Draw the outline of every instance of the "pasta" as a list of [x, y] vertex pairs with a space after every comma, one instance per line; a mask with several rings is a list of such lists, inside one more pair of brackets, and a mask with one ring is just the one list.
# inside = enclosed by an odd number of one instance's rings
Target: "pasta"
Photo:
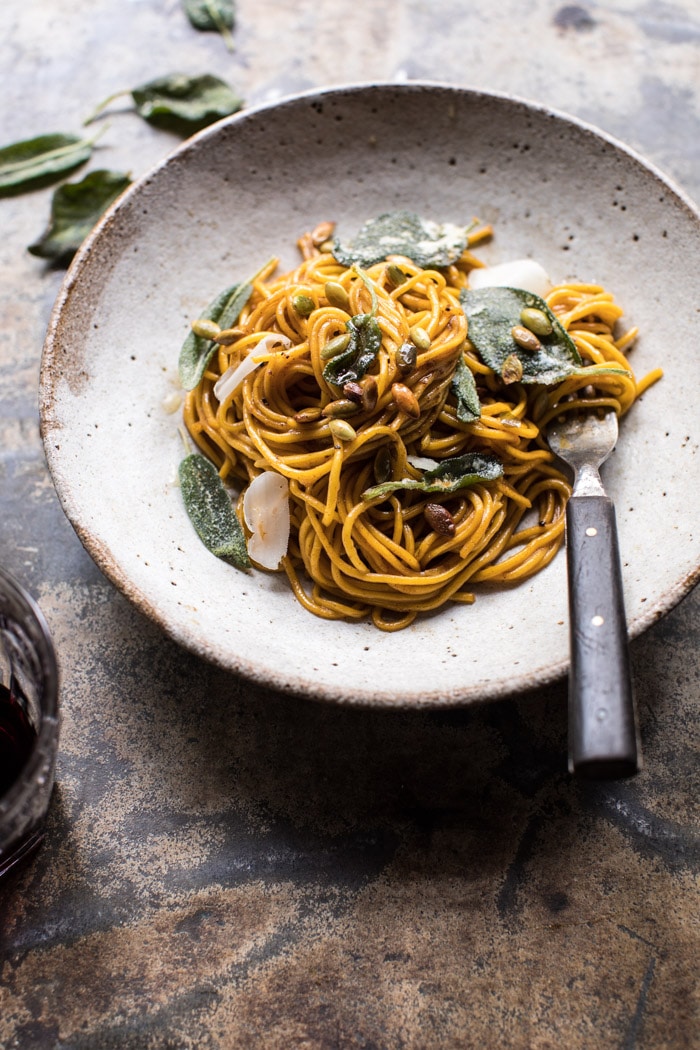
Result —
[[[558, 469], [542, 431], [556, 415], [585, 406], [608, 406], [624, 416], [640, 393], [660, 375], [656, 371], [637, 383], [625, 355], [637, 332], [613, 335], [622, 312], [611, 294], [598, 285], [561, 284], [544, 296], [547, 307], [572, 339], [586, 367], [550, 386], [511, 379], [486, 364], [471, 342], [461, 296], [478, 261], [471, 250], [491, 232], [484, 228], [472, 232], [459, 259], [439, 268], [423, 268], [405, 256], [390, 256], [365, 268], [344, 265], [311, 234], [299, 241], [304, 258], [294, 271], [276, 277], [274, 260], [253, 280], [252, 291], [234, 326], [222, 334], [199, 383], [186, 395], [184, 425], [200, 451], [214, 463], [224, 484], [241, 493], [261, 473], [269, 470], [287, 479], [291, 521], [289, 545], [280, 563], [299, 602], [314, 615], [329, 619], [359, 620], [368, 617], [382, 630], [395, 631], [450, 602], [473, 603], [475, 585], [514, 585], [535, 574], [550, 562], [562, 544], [569, 481]], [[500, 475], [453, 487], [424, 486], [437, 466], [463, 462], [465, 455], [499, 462]], [[370, 361], [364, 369], [329, 382], [329, 362], [343, 360], [349, 330], [358, 354]], [[467, 368], [479, 399], [478, 415], [463, 412], [455, 380]], [[379, 332], [380, 345], [372, 352], [370, 332]]]

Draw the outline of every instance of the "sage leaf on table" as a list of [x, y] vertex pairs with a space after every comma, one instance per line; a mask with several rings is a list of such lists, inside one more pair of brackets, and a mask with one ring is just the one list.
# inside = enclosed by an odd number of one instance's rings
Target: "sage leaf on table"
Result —
[[474, 375], [465, 362], [462, 354], [460, 353], [451, 382], [451, 389], [455, 396], [457, 403], [457, 417], [460, 422], [467, 423], [473, 422], [479, 419], [481, 415], [481, 406]]
[[233, 50], [233, 39], [231, 35], [235, 19], [235, 7], [234, 0], [182, 0], [182, 5], [189, 20], [193, 27], [200, 31], [214, 31], [220, 33], [230, 51]]
[[[553, 385], [573, 376], [618, 373], [627, 374], [623, 367], [611, 365], [584, 365], [574, 342], [542, 298], [531, 292], [522, 289], [494, 286], [474, 289], [463, 289], [460, 298], [468, 323], [468, 337], [484, 362], [507, 382], [512, 382], [516, 378], [523, 383]], [[545, 314], [551, 325], [551, 333], [538, 336], [540, 347], [533, 351], [523, 349], [515, 340], [512, 334], [513, 328], [522, 325], [521, 314], [524, 309], [535, 309]]]
[[345, 241], [336, 239], [333, 244], [333, 254], [337, 261], [348, 267], [354, 264], [367, 268], [391, 255], [406, 256], [422, 268], [441, 267], [448, 266], [459, 259], [467, 244], [468, 233], [473, 224], [464, 227], [452, 224], [441, 224], [423, 219], [409, 211], [398, 211], [391, 213], [385, 213], [365, 223], [353, 238]]
[[188, 515], [198, 535], [208, 550], [217, 556], [231, 561], [237, 568], [245, 570], [251, 567], [243, 528], [236, 514], [230, 497], [214, 465], [198, 453], [191, 453], [181, 461], [178, 472], [184, 504]]
[[6, 196], [41, 187], [57, 180], [88, 161], [96, 138], [82, 138], [78, 136], [57, 133], [44, 135], [15, 143], [0, 149], [0, 196]]
[[152, 125], [181, 135], [188, 136], [222, 118], [233, 114], [242, 108], [243, 101], [226, 82], [217, 77], [207, 74], [196, 76], [174, 73], [153, 80], [132, 89], [114, 93], [102, 102], [85, 121], [86, 125], [94, 120], [115, 100], [126, 95], [131, 96], [138, 114]]
[[[189, 331], [180, 352], [178, 366], [181, 385], [186, 390], [194, 389], [200, 381], [217, 346], [215, 341]], [[230, 328], [235, 324], [251, 294], [254, 282], [261, 270], [247, 280], [233, 285], [224, 290], [213, 300], [208, 305], [198, 319], [216, 322], [221, 329]]]
[[107, 170], [96, 170], [88, 174], [80, 182], [63, 184], [55, 190], [52, 199], [50, 224], [42, 237], [28, 248], [30, 254], [59, 263], [69, 262], [89, 232], [106, 209], [131, 183], [130, 175]]
[[480, 453], [468, 453], [461, 456], [446, 459], [433, 468], [424, 472], [420, 480], [408, 478], [383, 482], [364, 491], [361, 498], [367, 501], [383, 498], [398, 490], [411, 490], [431, 494], [436, 493], [449, 494], [478, 483], [496, 480], [503, 475], [503, 465], [496, 456]]

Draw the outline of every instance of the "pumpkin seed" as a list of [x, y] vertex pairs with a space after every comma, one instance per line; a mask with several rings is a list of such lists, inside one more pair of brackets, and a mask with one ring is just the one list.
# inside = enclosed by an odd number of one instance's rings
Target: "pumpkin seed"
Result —
[[373, 470], [375, 481], [379, 484], [385, 483], [391, 478], [393, 470], [391, 451], [389, 445], [382, 445], [376, 453], [373, 466]]
[[414, 343], [406, 342], [397, 348], [395, 355], [396, 366], [400, 372], [404, 374], [409, 372], [414, 369], [417, 361], [417, 348]]
[[329, 428], [332, 435], [337, 441], [350, 442], [356, 438], [356, 432], [352, 426], [343, 419], [330, 419]]
[[407, 386], [401, 383], [394, 383], [391, 388], [392, 398], [399, 409], [413, 418], [419, 418], [421, 413], [419, 401], [413, 391]]
[[394, 288], [399, 287], [408, 280], [408, 276], [398, 265], [391, 263], [387, 265], [386, 274], [388, 280]]
[[456, 530], [456, 524], [452, 515], [441, 503], [426, 503], [424, 510], [424, 516], [433, 531], [440, 535], [444, 535], [449, 536], [454, 534]]
[[520, 320], [523, 326], [533, 332], [538, 336], [544, 336], [549, 335], [553, 332], [553, 327], [549, 318], [543, 311], [533, 307], [525, 307], [520, 314]]
[[320, 352], [321, 359], [325, 361], [332, 359], [344, 351], [349, 346], [351, 335], [348, 333], [336, 336], [323, 346]]
[[344, 397], [358, 404], [362, 404], [363, 389], [359, 382], [353, 381], [348, 381], [342, 388]]
[[516, 325], [511, 328], [511, 336], [518, 346], [530, 352], [535, 352], [541, 348], [541, 344], [536, 334], [531, 330], [520, 325]]
[[508, 385], [520, 381], [523, 375], [523, 365], [519, 358], [515, 354], [511, 354], [506, 357], [503, 363], [501, 375], [504, 383]]
[[214, 339], [217, 344], [227, 346], [232, 344], [235, 342], [245, 334], [246, 334], [244, 329], [239, 327], [221, 329], [219, 333]]
[[355, 401], [348, 398], [342, 398], [331, 402], [322, 409], [322, 416], [333, 419], [343, 418], [354, 415], [360, 410], [360, 405]]
[[428, 351], [432, 343], [430, 337], [426, 330], [417, 325], [410, 329], [409, 334], [412, 341], [420, 351]]
[[320, 222], [311, 233], [311, 240], [315, 247], [322, 248], [332, 237], [335, 227], [335, 223], [331, 222]]
[[192, 332], [198, 337], [210, 340], [215, 340], [221, 333], [221, 329], [217, 322], [204, 318], [200, 318], [191, 323]]
[[295, 421], [300, 424], [315, 423], [321, 418], [321, 409], [318, 407], [311, 407], [301, 410], [294, 415]]
[[355, 381], [350, 381], [344, 384], [343, 389], [344, 397], [356, 403], [363, 409], [367, 411], [372, 411], [376, 406], [378, 398], [378, 392], [376, 380], [373, 376], [367, 376], [359, 382]]
[[376, 381], [373, 376], [369, 375], [364, 377], [360, 384], [362, 391], [362, 407], [367, 411], [373, 411], [376, 406], [378, 398], [378, 390]]
[[342, 310], [349, 314], [351, 313], [350, 301], [346, 289], [338, 282], [330, 281], [325, 284], [325, 295], [330, 305]]
[[300, 293], [292, 297], [292, 305], [296, 313], [303, 317], [308, 317], [316, 307], [313, 299], [304, 293]]

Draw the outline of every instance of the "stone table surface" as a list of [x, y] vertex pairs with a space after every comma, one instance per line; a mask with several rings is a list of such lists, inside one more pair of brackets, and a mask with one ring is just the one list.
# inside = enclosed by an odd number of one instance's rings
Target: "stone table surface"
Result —
[[[57, 780], [44, 844], [32, 863], [0, 886], [0, 1045], [5, 1048], [279, 1048], [675, 1048], [698, 1046], [697, 700], [700, 689], [700, 595], [696, 589], [631, 647], [646, 763], [639, 778], [617, 784], [581, 785], [566, 774], [566, 684], [479, 708], [427, 712], [350, 710], [267, 693], [180, 650], [133, 608], [97, 570], [64, 517], [45, 465], [36, 415], [41, 342], [63, 274], [25, 252], [47, 222], [50, 189], [0, 201], [0, 561], [32, 590], [44, 610], [57, 645], [62, 671], [63, 726]], [[250, 104], [311, 87], [360, 81], [424, 79], [510, 92], [585, 118], [645, 154], [696, 199], [700, 198], [700, 11], [696, 0], [557, 3], [540, 0], [332, 0], [239, 0], [233, 52], [217, 36], [194, 31], [174, 0], [6, 0], [0, 18], [1, 144], [49, 131], [74, 129], [101, 98], [172, 70], [215, 72], [235, 85]], [[121, 112], [102, 141], [99, 164], [141, 175], [175, 146], [177, 139]]]

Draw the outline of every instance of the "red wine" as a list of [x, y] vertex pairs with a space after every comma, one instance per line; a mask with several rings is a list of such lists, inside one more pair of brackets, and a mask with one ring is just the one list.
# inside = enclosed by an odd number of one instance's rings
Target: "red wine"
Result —
[[21, 699], [4, 685], [0, 684], [0, 795], [6, 792], [18, 778], [30, 755], [36, 739], [36, 731], [30, 722]]

